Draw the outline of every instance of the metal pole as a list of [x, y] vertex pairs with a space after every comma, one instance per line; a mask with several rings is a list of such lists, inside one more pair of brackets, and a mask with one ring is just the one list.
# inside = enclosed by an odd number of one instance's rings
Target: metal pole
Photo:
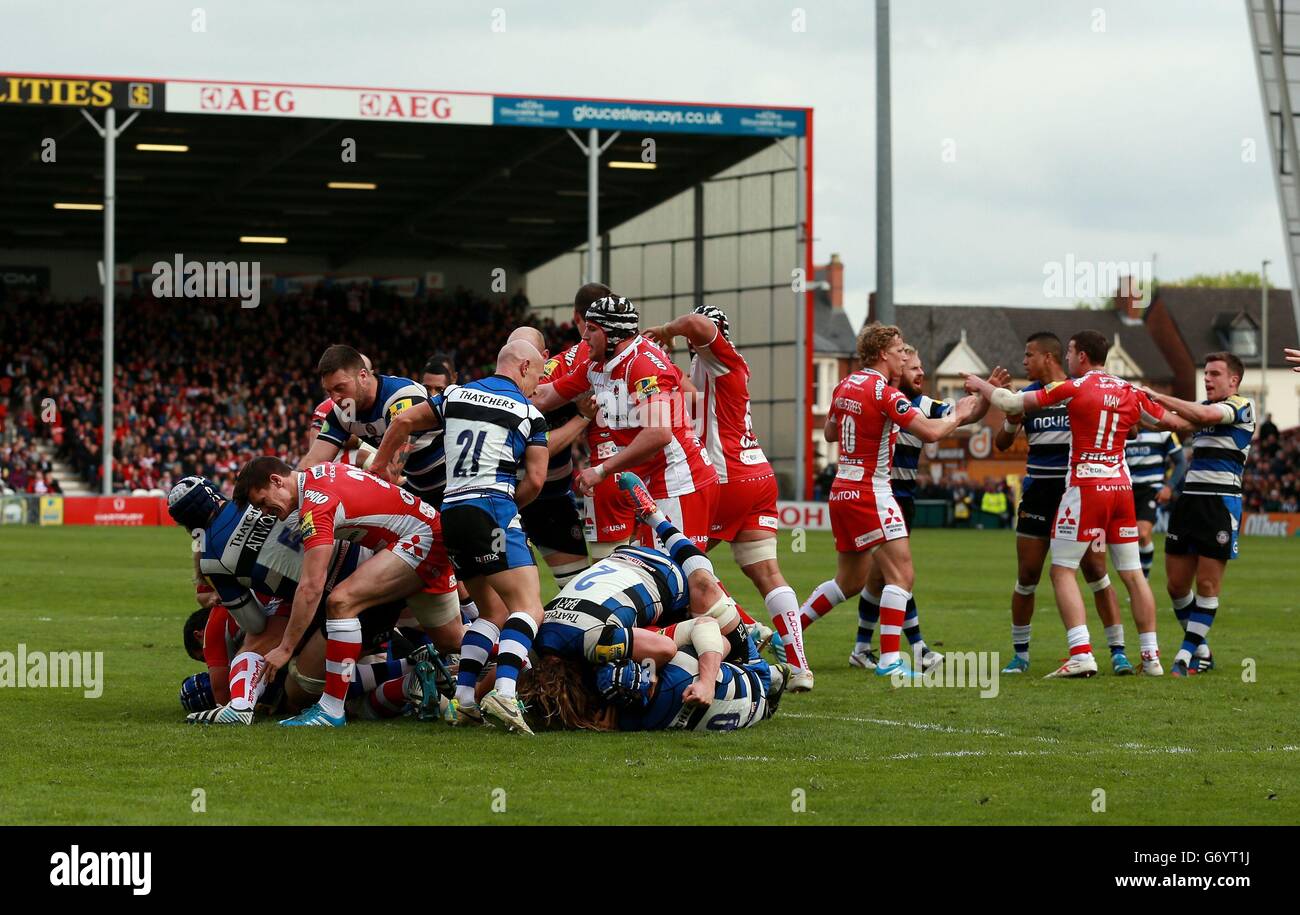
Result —
[[[1300, 211], [1300, 178], [1295, 178], [1295, 166], [1300, 163], [1300, 150], [1297, 146], [1297, 135], [1290, 96], [1284, 53], [1278, 25], [1277, 11], [1273, 0], [1262, 0], [1267, 27], [1274, 77], [1277, 83], [1281, 121], [1281, 145], [1289, 144], [1295, 182], [1296, 206]], [[1279, 201], [1289, 257], [1289, 266], [1292, 279], [1292, 304], [1296, 322], [1300, 327], [1300, 290], [1295, 271], [1295, 254], [1291, 246], [1290, 223], [1285, 205], [1281, 198], [1280, 175], [1287, 172], [1284, 153], [1275, 164], [1277, 173]], [[1248, 4], [1248, 15], [1254, 24], [1253, 13]], [[1261, 79], [1261, 93], [1264, 85]]]
[[588, 262], [587, 281], [592, 283], [601, 281], [599, 262], [597, 255], [598, 239], [599, 164], [601, 151], [599, 144], [597, 129], [591, 128], [588, 133], [587, 147], [588, 161]]
[[[796, 499], [808, 498], [805, 485], [809, 445], [806, 418], [808, 406], [807, 397], [808, 380], [805, 376], [806, 351], [810, 343], [806, 338], [807, 289], [815, 279], [809, 275], [795, 294], [795, 344], [796, 348], [795, 369], [795, 412], [794, 494]], [[796, 226], [795, 231], [795, 268], [803, 271], [807, 262], [806, 251], [807, 246], [805, 184], [804, 176], [805, 162], [805, 137], [796, 137], [795, 178]]]
[[876, 319], [885, 324], [893, 324], [895, 320], [892, 253], [892, 188], [889, 0], [876, 0], [876, 76], [877, 164], [876, 185], [877, 207], [877, 248]]
[[106, 496], [113, 494], [113, 482], [114, 328], [115, 203], [115, 140], [117, 135], [115, 110], [109, 106], [105, 111], [104, 134], [104, 226], [103, 253], [103, 353], [102, 482], [101, 493]]
[[1262, 261], [1261, 281], [1262, 340], [1260, 393], [1258, 410], [1261, 422], [1267, 414], [1266, 410], [1268, 386], [1269, 318], [1268, 287], [1267, 268], [1271, 261], [1266, 259]]

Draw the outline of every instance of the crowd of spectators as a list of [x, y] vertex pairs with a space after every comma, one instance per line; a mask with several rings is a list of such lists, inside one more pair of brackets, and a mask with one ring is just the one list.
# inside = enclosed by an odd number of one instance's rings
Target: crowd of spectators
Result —
[[[462, 381], [492, 373], [497, 352], [509, 331], [525, 321], [529, 301], [521, 294], [488, 298], [463, 290], [417, 299], [399, 297], [378, 289], [321, 285], [312, 291], [270, 299], [254, 309], [242, 309], [239, 303], [198, 299], [158, 300], [140, 292], [117, 304], [115, 325], [114, 478], [116, 491], [167, 489], [176, 479], [195, 472], [209, 476], [230, 492], [237, 468], [252, 454], [274, 454], [293, 462], [309, 447], [311, 413], [324, 396], [314, 369], [321, 352], [331, 343], [348, 342], [370, 357], [376, 372], [418, 378], [433, 352], [452, 352]], [[10, 489], [34, 492], [50, 483], [49, 465], [36, 453], [35, 442], [44, 442], [97, 493], [101, 484], [102, 310], [99, 302], [0, 302], [0, 475]], [[578, 339], [572, 327], [540, 324], [553, 351]]]
[[1243, 475], [1244, 509], [1251, 512], [1300, 512], [1300, 426], [1282, 433], [1268, 416], [1260, 425], [1257, 437], [1252, 446]]

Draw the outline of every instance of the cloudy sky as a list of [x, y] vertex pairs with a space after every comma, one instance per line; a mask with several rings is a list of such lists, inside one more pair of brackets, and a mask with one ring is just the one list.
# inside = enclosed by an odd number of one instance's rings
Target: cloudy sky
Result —
[[[895, 298], [902, 303], [1070, 304], [1043, 296], [1044, 265], [1066, 261], [1157, 261], [1156, 274], [1165, 279], [1233, 269], [1255, 269], [1266, 256], [1278, 278], [1284, 258], [1244, 5], [1233, 0], [893, 0]], [[815, 250], [819, 263], [836, 251], [844, 258], [850, 308], [859, 313], [874, 282], [874, 29], [871, 2], [735, 0], [708, 2], [390, 0], [186, 0], [1, 1], [6, 70], [156, 77], [230, 79], [812, 106], [816, 109]], [[205, 12], [206, 33], [191, 31], [192, 9]], [[491, 31], [495, 9], [505, 12], [505, 32]], [[1243, 161], [1243, 143], [1258, 143], [1256, 161]]]

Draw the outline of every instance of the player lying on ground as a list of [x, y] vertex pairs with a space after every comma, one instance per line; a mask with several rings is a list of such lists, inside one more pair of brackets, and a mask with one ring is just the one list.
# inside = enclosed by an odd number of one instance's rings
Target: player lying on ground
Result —
[[784, 688], [784, 669], [772, 668], [756, 654], [742, 666], [721, 660], [726, 644], [712, 618], [702, 616], [671, 627], [672, 642], [678, 649], [667, 664], [658, 668], [649, 660], [640, 663], [630, 658], [604, 664], [594, 670], [574, 659], [549, 654], [520, 678], [519, 692], [536, 727], [546, 729], [572, 729], [640, 731], [675, 729], [718, 731], [752, 726], [772, 716]]
[[318, 465], [305, 472], [296, 471], [277, 458], [264, 456], [248, 462], [237, 477], [235, 497], [284, 520], [297, 511], [304, 550], [302, 573], [294, 595], [291, 614], [280, 644], [266, 656], [268, 676], [288, 662], [293, 648], [309, 624], [328, 582], [335, 540], [347, 540], [375, 551], [326, 596], [326, 686], [318, 703], [282, 725], [344, 726], [347, 676], [361, 651], [362, 627], [358, 616], [369, 607], [404, 599], [440, 652], [456, 652], [465, 629], [456, 597], [456, 579], [445, 551], [438, 511], [410, 493], [359, 469], [331, 463]]
[[709, 559], [674, 527], [650, 497], [642, 481], [629, 472], [620, 474], [618, 484], [634, 503], [638, 519], [653, 526], [665, 549], [623, 545], [567, 586], [547, 606], [534, 648], [539, 656], [554, 654], [595, 665], [628, 659], [665, 666], [677, 651], [670, 638], [650, 630], [694, 618], [714, 619], [727, 643], [726, 658], [746, 664], [756, 652], [733, 599], [721, 589]]
[[[1047, 558], [1052, 526], [1066, 488], [1071, 442], [1069, 411], [1064, 403], [1005, 417], [994, 443], [999, 450], [1009, 450], [1022, 427], [1029, 447], [1016, 527], [1017, 578], [1011, 599], [1013, 657], [1001, 672], [1008, 675], [1028, 672], [1035, 596]], [[1117, 596], [1107, 573], [1105, 552], [1088, 551], [1079, 565], [1093, 597], [1111, 654], [1112, 669], [1116, 675], [1131, 675], [1134, 669], [1126, 654], [1124, 632]], [[1044, 331], [1031, 334], [1026, 340], [1023, 364], [1029, 383], [1022, 391], [1032, 392], [1067, 380], [1062, 342], [1054, 333]]]
[[728, 541], [734, 560], [762, 596], [783, 645], [785, 659], [798, 671], [787, 687], [793, 692], [811, 688], [811, 677], [803, 650], [798, 598], [785, 579], [777, 559], [778, 495], [775, 474], [753, 430], [749, 384], [750, 368], [731, 341], [727, 316], [721, 309], [704, 304], [662, 326], [645, 329], [644, 336], [670, 350], [675, 337], [685, 337], [691, 352], [690, 379], [702, 399], [702, 408], [696, 411], [695, 423], [719, 481], [719, 494], [709, 533], [708, 550]]
[[1081, 561], [1090, 549], [1108, 552], [1129, 594], [1134, 619], [1139, 632], [1143, 674], [1158, 676], [1163, 674], [1156, 631], [1154, 599], [1142, 571], [1137, 546], [1138, 532], [1124, 449], [1129, 430], [1140, 422], [1164, 428], [1166, 410], [1133, 385], [1102, 371], [1110, 345], [1104, 335], [1087, 329], [1072, 336], [1067, 347], [1067, 368], [1073, 380], [1018, 394], [969, 374], [965, 389], [978, 393], [1010, 416], [1067, 402], [1071, 433], [1070, 475], [1052, 530], [1052, 580], [1069, 647], [1070, 657], [1047, 677], [1090, 677], [1097, 673], [1083, 601], [1075, 576]]
[[866, 586], [873, 569], [878, 570], [880, 601], [880, 659], [874, 671], [878, 677], [921, 675], [904, 664], [898, 645], [914, 580], [908, 529], [891, 486], [891, 458], [898, 429], [906, 428], [924, 442], [938, 441], [968, 421], [979, 407], [979, 398], [966, 397], [944, 418], [924, 417], [905, 394], [888, 384], [888, 377], [902, 374], [906, 344], [898, 328], [874, 323], [866, 325], [858, 337], [858, 352], [863, 368], [844, 379], [836, 388], [823, 432], [827, 441], [840, 444], [840, 455], [829, 503], [837, 556], [837, 574], [817, 587], [801, 607], [801, 622], [805, 628]]
[[1242, 474], [1255, 430], [1254, 403], [1238, 394], [1245, 367], [1237, 356], [1227, 351], [1208, 354], [1204, 371], [1207, 398], [1196, 404], [1149, 391], [1153, 400], [1173, 412], [1175, 428], [1191, 436], [1191, 459], [1170, 519], [1165, 551], [1167, 587], [1177, 618], [1185, 634], [1170, 673], [1181, 678], [1215, 666], [1206, 638], [1216, 616], [1227, 563], [1238, 556], [1238, 539], [1242, 509]]

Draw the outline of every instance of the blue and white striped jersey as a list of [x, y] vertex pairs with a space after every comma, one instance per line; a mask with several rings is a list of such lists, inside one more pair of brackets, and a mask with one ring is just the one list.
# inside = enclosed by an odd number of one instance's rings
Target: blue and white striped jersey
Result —
[[680, 619], [689, 613], [689, 591], [685, 575], [667, 554], [654, 549], [637, 546], [619, 546], [609, 557], [596, 563], [566, 585], [556, 597], [546, 605], [543, 621], [534, 642], [536, 649], [597, 664], [616, 659], [602, 656], [598, 642], [602, 628], [612, 626], [628, 629], [667, 624], [665, 617]]
[[494, 494], [512, 498], [527, 447], [547, 447], [547, 428], [545, 419], [513, 380], [498, 374], [463, 385], [451, 385], [444, 392], [441, 406], [447, 451], [447, 486], [443, 501], [444, 505], [471, 498]]
[[[920, 438], [900, 427], [895, 442], [891, 470], [891, 483], [893, 494], [897, 497], [912, 498], [915, 490], [920, 458], [923, 444]], [[945, 402], [935, 400], [923, 394], [911, 398], [911, 403], [927, 418], [941, 418], [950, 411], [951, 405]]]
[[1181, 495], [1223, 495], [1240, 497], [1242, 493], [1242, 473], [1256, 426], [1252, 401], [1239, 395], [1234, 395], [1213, 404], [1223, 410], [1222, 422], [1196, 430], [1191, 439], [1191, 457], [1181, 491]]
[[[327, 417], [317, 437], [341, 448], [352, 434], [373, 447], [379, 445], [391, 420], [406, 409], [429, 400], [427, 388], [404, 377], [377, 374], [378, 388], [374, 403], [366, 410], [345, 410], [336, 405]], [[445, 479], [444, 430], [436, 429], [412, 435], [410, 441], [412, 447], [403, 469], [407, 481], [405, 489], [437, 505]]]
[[[1071, 436], [1067, 402], [1027, 414], [1023, 422], [1028, 446], [1026, 476], [1031, 479], [1065, 479], [1068, 473], [1071, 447]], [[1045, 386], [1038, 382], [1031, 382], [1021, 392], [1029, 392], [1041, 389]]]
[[1127, 441], [1125, 451], [1132, 487], [1164, 485], [1167, 467], [1181, 451], [1181, 443], [1170, 430], [1157, 430], [1141, 429], [1136, 437]]
[[284, 522], [251, 506], [241, 510], [234, 501], [227, 501], [206, 530], [199, 563], [200, 572], [210, 580], [223, 605], [238, 620], [240, 612], [252, 607], [265, 614], [266, 608], [255, 595], [292, 599], [301, 573], [302, 549], [296, 513]]
[[728, 662], [721, 664], [715, 685], [713, 702], [706, 706], [685, 706], [682, 698], [685, 690], [699, 678], [698, 658], [693, 648], [688, 646], [680, 649], [669, 664], [657, 672], [658, 684], [647, 707], [618, 709], [617, 729], [627, 731], [644, 731], [674, 729], [709, 731], [726, 731], [753, 725], [765, 716], [771, 674], [767, 662], [757, 658], [742, 666]]

